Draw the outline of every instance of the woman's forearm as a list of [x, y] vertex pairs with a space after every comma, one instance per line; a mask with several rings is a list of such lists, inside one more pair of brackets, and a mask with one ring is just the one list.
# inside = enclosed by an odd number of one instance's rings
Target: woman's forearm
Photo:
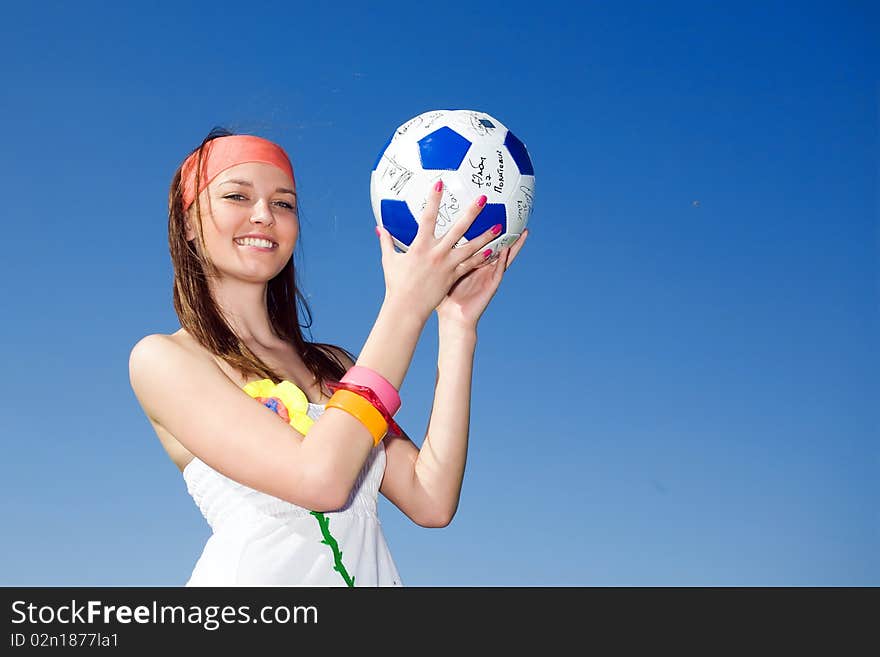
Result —
[[473, 364], [477, 338], [476, 327], [463, 327], [439, 321], [439, 341], [438, 370], [433, 404], [427, 432], [415, 464], [415, 474], [426, 497], [424, 502], [428, 515], [439, 519], [441, 524], [447, 524], [455, 514], [459, 501], [467, 456]]
[[404, 304], [386, 298], [371, 332], [358, 356], [356, 364], [376, 371], [386, 379], [399, 391], [411, 361], [420, 336], [428, 318], [417, 315]]
[[[309, 436], [303, 443], [305, 457], [313, 467], [313, 474], [316, 485], [333, 487], [332, 497], [341, 505], [345, 502], [373, 446], [373, 440], [365, 426], [357, 419], [345, 411], [329, 407], [309, 431]], [[409, 367], [422, 330], [428, 318], [414, 315], [411, 309], [386, 298], [381, 308], [376, 321], [357, 359], [357, 365], [369, 368], [379, 373], [399, 390]]]

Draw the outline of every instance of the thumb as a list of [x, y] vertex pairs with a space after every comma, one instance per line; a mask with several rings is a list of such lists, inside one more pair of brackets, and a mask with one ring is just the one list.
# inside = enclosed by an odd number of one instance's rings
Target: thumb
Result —
[[377, 225], [375, 230], [379, 238], [380, 247], [383, 258], [388, 253], [394, 253], [393, 242], [389, 232], [384, 227]]

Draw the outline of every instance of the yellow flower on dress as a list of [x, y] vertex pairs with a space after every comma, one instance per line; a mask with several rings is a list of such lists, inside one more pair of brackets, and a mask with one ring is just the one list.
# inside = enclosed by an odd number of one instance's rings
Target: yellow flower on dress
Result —
[[243, 389], [246, 393], [274, 412], [297, 431], [304, 435], [315, 422], [307, 415], [308, 401], [305, 393], [290, 381], [284, 380], [275, 385], [269, 378], [248, 383]]

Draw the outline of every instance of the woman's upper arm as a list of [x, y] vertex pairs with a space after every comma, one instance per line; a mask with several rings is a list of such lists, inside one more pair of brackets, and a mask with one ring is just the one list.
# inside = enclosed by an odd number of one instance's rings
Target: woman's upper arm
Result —
[[310, 509], [330, 509], [334, 504], [321, 497], [321, 489], [300, 457], [302, 435], [241, 390], [216, 365], [180, 346], [167, 336], [156, 334], [141, 339], [132, 349], [129, 362], [130, 383], [145, 413], [168, 431], [193, 454], [215, 470], [244, 485]]

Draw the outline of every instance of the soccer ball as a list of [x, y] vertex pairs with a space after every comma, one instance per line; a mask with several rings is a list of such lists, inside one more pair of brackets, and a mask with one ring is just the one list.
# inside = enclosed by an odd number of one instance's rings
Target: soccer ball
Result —
[[515, 242], [526, 226], [532, 210], [535, 186], [533, 166], [525, 145], [497, 119], [479, 110], [446, 110], [425, 111], [397, 128], [379, 154], [371, 173], [370, 193], [373, 212], [377, 223], [389, 231], [397, 248], [405, 253], [418, 231], [417, 221], [427, 204], [427, 197], [437, 180], [442, 179], [444, 186], [434, 233], [439, 239], [450, 227], [479, 196], [486, 194], [488, 202], [455, 246], [479, 236], [496, 224], [501, 224], [503, 230], [487, 246], [495, 257], [500, 249]]

